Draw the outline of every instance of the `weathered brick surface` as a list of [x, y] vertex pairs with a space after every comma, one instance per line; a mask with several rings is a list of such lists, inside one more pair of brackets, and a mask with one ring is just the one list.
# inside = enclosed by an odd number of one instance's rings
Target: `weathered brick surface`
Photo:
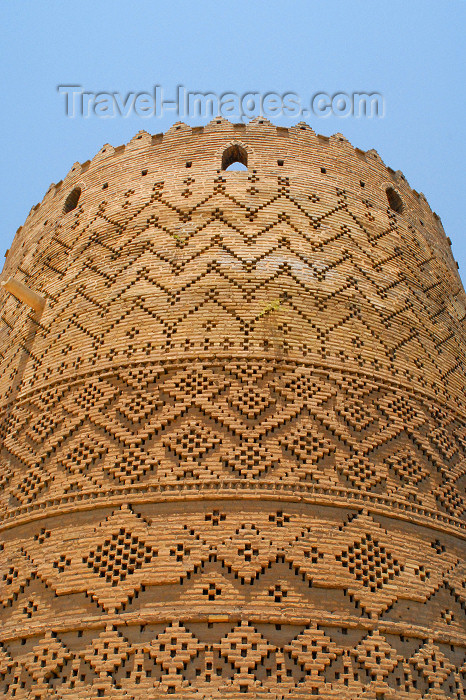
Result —
[[[360, 153], [339, 135], [324, 140], [303, 124], [286, 131], [259, 119], [243, 127], [216, 120], [203, 129], [176, 125], [163, 137], [140, 133], [123, 148], [104, 147], [90, 163], [76, 164], [63, 182], [51, 187], [16, 235], [1, 278], [13, 277], [47, 299], [41, 318], [5, 291], [1, 291], [0, 370], [2, 516], [0, 694], [6, 698], [241, 698], [464, 698], [465, 599], [464, 526], [465, 445], [465, 294], [440, 221], [400, 174], [387, 169], [375, 152]], [[248, 173], [221, 171], [222, 156], [231, 145], [248, 158]], [[397, 193], [389, 205], [387, 188]]]

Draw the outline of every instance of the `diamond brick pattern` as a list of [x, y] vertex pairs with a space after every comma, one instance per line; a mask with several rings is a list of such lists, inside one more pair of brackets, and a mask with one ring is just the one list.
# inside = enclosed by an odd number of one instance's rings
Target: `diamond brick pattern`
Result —
[[[285, 130], [260, 119], [238, 126], [218, 118], [202, 129], [176, 124], [165, 135], [138, 134], [120, 149], [107, 145], [87, 164], [79, 164], [32, 209], [6, 257], [2, 280], [13, 276], [47, 301], [40, 317], [2, 287], [0, 294], [0, 696], [9, 700], [211, 698], [362, 700], [458, 700], [466, 694], [464, 491], [466, 484], [466, 296], [440, 220], [400, 174], [387, 168], [375, 151], [356, 150], [340, 135], [322, 138], [303, 123]], [[233, 153], [247, 161], [247, 173], [221, 170]], [[394, 212], [386, 195], [390, 186], [401, 197], [402, 209]], [[64, 207], [71, 193], [81, 191], [75, 209]]]
[[95, 573], [105, 578], [106, 582], [111, 582], [112, 586], [117, 586], [119, 582], [124, 580], [136, 570], [141, 568], [144, 563], [149, 564], [156, 553], [152, 547], [146, 545], [135, 536], [121, 528], [119, 532], [114, 534], [83, 558], [83, 562]]
[[372, 535], [368, 534], [359, 540], [350, 545], [342, 554], [337, 556], [337, 560], [341, 562], [343, 566], [348, 568], [358, 581], [362, 581], [364, 585], [369, 587], [372, 592], [374, 592], [396, 576], [400, 575], [402, 568], [392, 554], [376, 540], [372, 541]]

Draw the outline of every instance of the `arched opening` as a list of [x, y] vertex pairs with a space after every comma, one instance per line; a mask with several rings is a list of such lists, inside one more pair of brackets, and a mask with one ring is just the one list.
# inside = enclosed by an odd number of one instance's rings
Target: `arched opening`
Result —
[[73, 189], [68, 196], [65, 201], [63, 209], [63, 213], [67, 213], [75, 209], [77, 205], [81, 195], [81, 190], [78, 186], [77, 188]]
[[226, 170], [247, 171], [247, 153], [246, 149], [238, 145], [232, 145], [225, 150], [222, 157], [222, 170]]
[[401, 213], [403, 209], [403, 204], [402, 200], [400, 196], [393, 188], [389, 187], [386, 191], [387, 200], [391, 209], [398, 213]]

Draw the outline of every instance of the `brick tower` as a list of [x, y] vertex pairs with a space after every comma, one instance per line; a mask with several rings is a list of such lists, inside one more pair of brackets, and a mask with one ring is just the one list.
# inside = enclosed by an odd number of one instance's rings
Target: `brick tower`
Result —
[[[342, 136], [321, 137], [303, 123], [288, 130], [258, 118], [246, 126], [217, 119], [202, 129], [176, 124], [164, 135], [139, 134], [123, 147], [104, 146], [90, 162], [75, 164], [64, 181], [51, 187], [17, 234], [2, 272], [0, 345], [2, 433], [1, 470], [1, 598], [0, 697], [17, 700], [202, 698], [343, 699], [463, 698], [465, 633], [464, 490], [466, 475], [465, 382], [465, 294], [440, 220], [398, 172], [386, 167], [376, 152], [355, 150]], [[247, 165], [247, 172], [226, 170], [234, 160]]]

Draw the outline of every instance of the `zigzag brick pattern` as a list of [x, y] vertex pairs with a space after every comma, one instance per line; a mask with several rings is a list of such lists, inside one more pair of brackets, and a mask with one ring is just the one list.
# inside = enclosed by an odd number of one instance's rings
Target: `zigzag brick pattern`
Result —
[[[203, 129], [177, 124], [164, 135], [138, 134], [129, 144], [115, 149], [107, 145], [89, 162], [75, 165], [62, 183], [52, 185], [17, 233], [3, 271], [47, 299], [41, 316], [1, 290], [0, 363], [1, 450], [0, 697], [19, 700], [204, 698], [325, 699], [459, 699], [465, 696], [465, 636], [464, 490], [466, 479], [465, 367], [465, 294], [440, 220], [400, 174], [387, 168], [376, 153], [356, 150], [340, 135], [324, 139], [302, 123], [288, 131], [258, 118], [246, 126], [215, 120]], [[221, 170], [227, 148], [247, 159], [248, 172]]]

